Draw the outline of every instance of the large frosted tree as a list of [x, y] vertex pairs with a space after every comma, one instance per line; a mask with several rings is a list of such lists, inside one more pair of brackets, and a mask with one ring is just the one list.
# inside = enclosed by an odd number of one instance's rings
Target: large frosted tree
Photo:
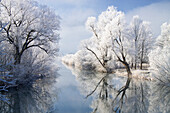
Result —
[[108, 7], [108, 9], [100, 14], [97, 19], [94, 17], [89, 17], [86, 23], [86, 25], [90, 30], [93, 34], [92, 38], [91, 38], [88, 43], [86, 40], [86, 46], [85, 48], [89, 51], [94, 54], [94, 55], [98, 60], [103, 67], [107, 69], [107, 67], [106, 66], [108, 61], [114, 58], [121, 62], [126, 67], [128, 72], [131, 73], [129, 69], [129, 66], [127, 62], [126, 57], [128, 53], [129, 50], [128, 50], [127, 46], [129, 43], [128, 39], [127, 41], [128, 36], [125, 34], [127, 33], [126, 31], [127, 29], [124, 14], [123, 12], [119, 11], [114, 7], [112, 6], [113, 7]]
[[54, 11], [45, 6], [40, 5], [36, 2], [32, 0], [2, 0], [0, 3], [0, 31], [1, 29], [0, 38], [1, 36], [0, 42], [0, 46], [6, 54], [0, 56], [0, 60], [3, 61], [1, 65], [6, 65], [10, 63], [12, 64], [5, 67], [6, 71], [15, 76], [11, 78], [16, 80], [16, 84], [24, 84], [39, 77], [56, 75], [57, 66], [52, 61], [54, 57], [58, 54], [59, 47], [58, 46], [59, 38], [60, 21], [60, 17], [56, 15]]
[[149, 55], [149, 59], [151, 68], [153, 71], [154, 75], [160, 82], [161, 83], [165, 84], [165, 85], [169, 86], [170, 78], [170, 24], [166, 23], [164, 23], [163, 25], [162, 23], [161, 29], [161, 33], [156, 40], [156, 44], [154, 48]]
[[56, 15], [55, 12], [44, 6], [39, 5], [37, 2], [30, 0], [2, 0], [0, 3], [0, 9], [1, 11], [0, 16], [0, 20], [2, 24], [7, 24], [7, 26], [3, 29], [1, 33], [2, 35], [3, 41], [6, 45], [6, 47], [8, 46], [13, 53], [12, 52], [14, 59], [14, 64], [20, 64], [23, 54], [29, 49], [33, 48], [37, 48], [49, 54], [56, 52], [56, 49], [58, 52], [58, 44], [59, 36], [58, 31], [60, 27], [59, 24], [60, 26], [59, 16]]

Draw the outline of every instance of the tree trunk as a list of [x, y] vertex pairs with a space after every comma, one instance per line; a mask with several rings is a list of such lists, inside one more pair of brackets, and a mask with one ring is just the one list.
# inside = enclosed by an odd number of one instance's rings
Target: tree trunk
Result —
[[144, 48], [144, 39], [142, 42], [142, 49], [140, 61], [140, 69], [142, 69], [143, 60]]
[[[18, 92], [14, 94], [14, 98], [15, 96], [14, 101], [14, 111], [13, 109], [14, 113], [20, 113], [20, 103], [19, 92], [17, 91]], [[16, 90], [17, 90], [17, 89], [16, 88]]]
[[141, 61], [140, 67], [141, 71], [143, 68], [142, 64], [144, 63]]
[[131, 68], [132, 70], [133, 68], [133, 63], [132, 61]]
[[135, 43], [135, 66], [134, 66], [136, 70], [137, 66], [137, 51], [138, 53], [137, 48], [137, 38], [136, 36]]
[[15, 62], [14, 63], [15, 65], [20, 64], [21, 60], [21, 55], [22, 55], [19, 51], [19, 47], [17, 47], [19, 46], [15, 47], [16, 51], [15, 56]]
[[129, 78], [130, 77], [131, 77], [132, 74], [130, 68], [129, 64], [125, 61], [120, 61], [125, 67]]
[[129, 78], [132, 74], [128, 63], [125, 63], [126, 70], [128, 74], [128, 76]]
[[137, 63], [135, 61], [135, 67], [134, 65], [136, 71], [137, 67]]
[[16, 55], [15, 58], [15, 62], [14, 63], [15, 65], [20, 64], [21, 60], [21, 55], [19, 54], [20, 55]]

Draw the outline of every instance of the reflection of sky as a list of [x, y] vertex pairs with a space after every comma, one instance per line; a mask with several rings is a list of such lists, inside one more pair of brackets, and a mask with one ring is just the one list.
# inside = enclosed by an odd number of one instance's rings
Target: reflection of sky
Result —
[[57, 109], [57, 112], [62, 113], [80, 113], [84, 112], [88, 113], [92, 110], [89, 107], [89, 102], [90, 102], [89, 100], [85, 100], [83, 96], [81, 95], [80, 94], [76, 86], [69, 85], [71, 86], [63, 87], [62, 88], [62, 89], [60, 93], [59, 92], [59, 97], [56, 105]]
[[108, 6], [114, 5], [114, 6], [119, 8], [117, 9], [123, 11], [127, 14], [128, 20], [132, 18], [133, 15], [139, 14], [139, 16], [145, 20], [150, 21], [153, 23], [151, 26], [155, 34], [158, 35], [160, 31], [160, 25], [164, 22], [168, 22], [170, 17], [169, 11], [170, 9], [170, 1], [168, 0], [36, 0], [41, 2], [39, 3], [45, 4], [51, 7], [56, 10], [57, 14], [59, 14], [60, 15], [62, 19], [61, 24], [62, 30], [60, 31], [61, 35], [60, 47], [61, 53], [61, 54], [74, 53], [76, 52], [79, 46], [81, 40], [89, 38], [91, 34], [86, 30], [84, 25], [86, 20], [90, 16], [96, 16], [100, 14], [101, 12], [106, 10]]
[[84, 99], [86, 98], [82, 95], [81, 95], [79, 90], [77, 86], [78, 85], [76, 81], [75, 82], [75, 77], [76, 76], [72, 75], [71, 71], [67, 69], [63, 66], [62, 66], [60, 71], [59, 72], [60, 76], [57, 81], [58, 81], [56, 85], [57, 85], [58, 88], [59, 86], [59, 90], [58, 99], [56, 105], [55, 105], [57, 109], [56, 112], [63, 113], [81, 113], [83, 112], [88, 113], [92, 110], [89, 108], [89, 104], [91, 100], [90, 101], [90, 97], [89, 99]]

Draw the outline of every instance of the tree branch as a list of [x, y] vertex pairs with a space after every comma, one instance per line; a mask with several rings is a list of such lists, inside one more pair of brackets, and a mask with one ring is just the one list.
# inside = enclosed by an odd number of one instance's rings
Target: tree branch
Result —
[[28, 46], [25, 50], [30, 48], [33, 47], [37, 47], [43, 50], [44, 51], [48, 54], [48, 50], [40, 46], [40, 44], [36, 44], [38, 45], [32, 45]]
[[108, 77], [108, 74], [104, 76], [98, 83], [95, 88], [91, 93], [86, 96], [86, 99], [95, 92], [98, 87], [103, 80], [104, 80], [107, 75]]
[[97, 35], [95, 28], [94, 30], [94, 26], [89, 26], [91, 27], [93, 32], [98, 39], [98, 33]]
[[9, 31], [11, 27], [11, 24], [9, 24], [8, 28], [4, 28], [5, 32], [6, 30], [7, 37], [10, 43], [16, 45], [14, 43], [14, 39], [10, 38]]
[[94, 54], [97, 59], [101, 65], [102, 65], [105, 70], [106, 68], [99, 58], [98, 57], [96, 53], [92, 50], [87, 47], [86, 48], [87, 50]]

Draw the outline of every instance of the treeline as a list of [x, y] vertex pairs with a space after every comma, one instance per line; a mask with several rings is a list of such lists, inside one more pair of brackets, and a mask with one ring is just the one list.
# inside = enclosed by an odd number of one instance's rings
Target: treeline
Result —
[[[98, 18], [93, 17], [89, 17], [86, 23], [86, 27], [92, 32], [92, 37], [89, 39], [85, 40], [81, 42], [82, 48], [79, 52], [76, 53], [76, 55], [81, 57], [76, 58], [81, 62], [85, 61], [92, 64], [90, 64], [90, 66], [95, 68], [99, 64], [93, 64], [96, 63], [100, 63], [100, 67], [101, 66], [106, 70], [104, 71], [108, 71], [108, 69], [113, 69], [123, 67], [121, 66], [129, 64], [129, 67], [137, 69], [138, 68], [142, 69], [143, 67], [143, 63], [148, 63], [148, 53], [149, 53], [152, 46], [153, 39], [152, 37], [152, 33], [150, 27], [150, 23], [139, 18], [139, 16], [134, 16], [131, 22], [129, 23], [126, 22], [125, 15], [123, 12], [119, 11], [114, 7], [109, 7], [106, 11], [101, 13], [98, 17]], [[85, 55], [87, 57], [82, 57]]]
[[130, 23], [126, 22], [125, 14], [123, 12], [119, 11], [114, 7], [108, 7], [108, 9], [100, 14], [97, 18], [95, 17], [90, 17], [87, 19], [86, 26], [90, 31], [93, 35], [88, 39], [81, 41], [81, 48], [78, 52], [74, 54], [70, 54], [63, 57], [63, 62], [69, 65], [75, 66], [75, 67], [87, 70], [100, 71], [108, 73], [113, 72], [115, 69], [126, 68], [127, 72], [131, 75], [131, 68], [136, 69], [142, 69], [144, 68], [143, 64], [145, 64], [145, 68], [150, 66], [155, 70], [164, 71], [162, 75], [166, 78], [165, 76], [169, 76], [169, 67], [170, 59], [169, 55], [170, 33], [170, 25], [166, 23], [163, 24], [161, 28], [161, 34], [157, 38], [153, 38], [152, 32], [150, 28], [150, 23], [139, 18], [139, 16], [134, 16]]

